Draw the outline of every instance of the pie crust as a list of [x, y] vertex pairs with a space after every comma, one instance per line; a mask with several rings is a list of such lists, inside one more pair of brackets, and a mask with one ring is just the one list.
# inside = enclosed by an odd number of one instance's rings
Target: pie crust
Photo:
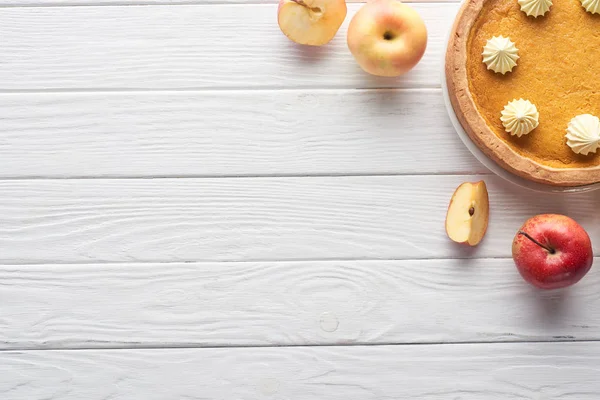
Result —
[[494, 132], [480, 113], [469, 88], [469, 82], [467, 70], [467, 62], [469, 39], [472, 28], [487, 0], [466, 0], [463, 4], [454, 23], [449, 40], [446, 56], [445, 69], [446, 78], [450, 100], [457, 117], [466, 132], [474, 143], [489, 157], [505, 169], [517, 175], [532, 181], [558, 186], [568, 187], [585, 185], [600, 182], [600, 166], [596, 166], [581, 168], [558, 168], [543, 164], [525, 155], [520, 154]]

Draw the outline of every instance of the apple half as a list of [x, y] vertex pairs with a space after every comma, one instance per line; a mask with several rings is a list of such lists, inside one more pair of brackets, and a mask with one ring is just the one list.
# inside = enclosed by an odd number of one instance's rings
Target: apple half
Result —
[[289, 39], [299, 44], [317, 46], [323, 45], [329, 42], [336, 34], [344, 20], [347, 13], [347, 9], [345, 0], [281, 0], [279, 3], [278, 14], [278, 23], [281, 30]]
[[455, 242], [475, 246], [480, 243], [486, 233], [489, 217], [489, 200], [487, 188], [484, 181], [477, 182], [467, 182], [460, 185], [453, 194], [447, 213], [445, 226], [448, 237]]

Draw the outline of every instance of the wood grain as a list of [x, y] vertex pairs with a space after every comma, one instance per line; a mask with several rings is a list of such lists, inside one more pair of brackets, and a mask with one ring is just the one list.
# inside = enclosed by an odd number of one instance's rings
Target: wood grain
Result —
[[413, 6], [424, 17], [429, 29], [428, 50], [419, 65], [405, 76], [397, 79], [377, 78], [367, 75], [358, 66], [347, 48], [345, 38], [347, 25], [360, 4], [351, 4], [345, 24], [331, 44], [320, 48], [305, 48], [292, 43], [280, 32], [276, 20], [277, 4], [227, 5], [80, 7], [16, 7], [0, 8], [0, 25], [2, 29], [0, 48], [0, 90], [131, 89], [210, 88], [308, 88], [439, 87], [443, 47], [452, 19], [458, 8], [458, 3], [418, 4]]
[[359, 344], [582, 340], [600, 340], [600, 294], [597, 289], [600, 282], [600, 272], [594, 269], [573, 289], [547, 292], [534, 290], [521, 279], [511, 259], [485, 259], [481, 260], [445, 260], [290, 262], [45, 265], [0, 266], [0, 349], [44, 348], [56, 349], [181, 346], [233, 346]]
[[486, 173], [486, 169], [471, 156], [455, 133], [447, 117], [440, 90], [301, 91], [181, 92], [176, 93], [14, 94], [1, 96], [2, 110], [0, 157], [3, 166], [0, 177], [29, 177], [216, 176], [358, 174], [457, 174]]
[[569, 343], [555, 344], [529, 343], [528, 344], [395, 346], [292, 348], [195, 349], [97, 351], [37, 351], [0, 353], [0, 391], [9, 399], [97, 400], [232, 399], [286, 399], [299, 398], [308, 400], [361, 398], [366, 400], [395, 399], [448, 400], [501, 400], [512, 399], [535, 400], [597, 400], [600, 395], [598, 380], [600, 357], [600, 343]]
[[65, 180], [0, 180], [0, 262], [11, 263], [166, 261], [233, 261], [331, 259], [398, 259], [510, 257], [512, 237], [526, 219], [538, 213], [555, 212], [569, 215], [580, 221], [589, 232], [597, 250], [597, 240], [600, 236], [600, 216], [596, 211], [600, 192], [565, 196], [527, 192], [494, 176], [484, 176], [489, 188], [492, 214], [488, 234], [481, 245], [472, 249], [455, 245], [446, 238], [444, 224], [447, 206], [454, 190], [462, 181], [478, 180], [480, 176], [411, 176], [287, 178]]
[[[563, 196], [526, 192], [486, 173], [460, 144], [446, 117], [439, 89], [445, 37], [459, 4], [453, 0], [413, 5], [429, 25], [430, 41], [426, 56], [414, 71], [399, 79], [378, 79], [361, 72], [344, 44], [347, 25], [360, 4], [350, 4], [348, 19], [331, 45], [312, 50], [291, 44], [276, 27], [276, 3], [259, 0], [0, 0], [0, 88], [2, 104], [0, 119], [0, 400], [324, 399], [529, 400], [597, 400], [600, 396], [599, 275], [595, 269], [575, 288], [552, 292], [535, 292], [520, 279], [509, 257], [511, 237], [525, 219], [540, 212], [561, 212], [580, 220], [595, 242], [600, 236], [597, 193]], [[444, 237], [443, 222], [450, 195], [460, 182], [484, 178], [488, 183], [493, 214], [486, 240], [475, 250], [453, 245]], [[307, 177], [303, 175], [371, 175], [381, 176]]]

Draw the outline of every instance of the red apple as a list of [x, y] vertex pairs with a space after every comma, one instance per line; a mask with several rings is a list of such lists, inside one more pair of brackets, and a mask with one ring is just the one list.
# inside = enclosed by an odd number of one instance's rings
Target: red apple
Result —
[[542, 214], [534, 217], [526, 221], [514, 238], [512, 249], [513, 258], [519, 272], [526, 281], [539, 288], [546, 289], [554, 289], [573, 285], [585, 276], [592, 266], [593, 260], [592, 245], [588, 234], [577, 222], [567, 216], [554, 214]]

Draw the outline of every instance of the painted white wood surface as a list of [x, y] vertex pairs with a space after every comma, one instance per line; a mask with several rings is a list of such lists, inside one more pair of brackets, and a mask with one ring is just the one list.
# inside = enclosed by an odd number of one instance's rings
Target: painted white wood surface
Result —
[[96, 264], [80, 265], [0, 265], [0, 347], [4, 349], [69, 348], [160, 347], [166, 343], [178, 346], [236, 346], [413, 343], [600, 340], [600, 270], [595, 269], [574, 288], [560, 291], [543, 292], [535, 290], [521, 279], [511, 258], [474, 260], [338, 261], [219, 263]]
[[525, 343], [473, 345], [332, 347], [138, 350], [0, 352], [0, 391], [14, 399], [88, 400], [241, 399], [277, 399], [340, 400], [358, 398], [368, 400], [391, 399], [446, 400], [597, 400], [600, 396], [600, 343]]
[[596, 213], [600, 192], [561, 196], [526, 191], [491, 175], [485, 176], [490, 194], [491, 219], [486, 239], [477, 248], [466, 248], [450, 242], [444, 233], [444, 221], [449, 200], [455, 188], [463, 181], [483, 178], [478, 176], [447, 176], [427, 175], [421, 176], [178, 179], [0, 180], [0, 263], [170, 261], [225, 261], [335, 259], [409, 259], [510, 257], [513, 236], [526, 219], [538, 213], [551, 212], [567, 214], [580, 221], [594, 239], [600, 235], [600, 215]]
[[417, 67], [403, 77], [396, 79], [383, 78], [377, 79], [364, 73], [355, 62], [346, 45], [346, 28], [352, 16], [361, 4], [350, 4], [347, 20], [330, 45], [319, 48], [299, 47], [287, 39], [278, 28], [276, 21], [277, 4], [231, 5], [76, 7], [16, 7], [0, 8], [0, 25], [3, 31], [0, 46], [0, 90], [21, 90], [112, 89], [119, 88], [140, 89], [207, 88], [357, 88], [390, 87], [439, 87], [444, 41], [459, 4], [453, 3], [415, 3], [414, 7], [427, 22], [429, 33], [428, 50]]
[[334, 90], [265, 91], [137, 92], [133, 93], [13, 94], [0, 96], [2, 121], [0, 132], [1, 177], [164, 176], [216, 176], [366, 174], [462, 174], [483, 173], [487, 171], [466, 149], [452, 128], [439, 89], [421, 90]]
[[[510, 258], [510, 242], [523, 220], [540, 212], [560, 212], [577, 218], [596, 240], [600, 235], [597, 207], [600, 193], [563, 196], [527, 192], [488, 174], [466, 151], [450, 127], [439, 91], [443, 44], [459, 4], [448, 1], [414, 3], [428, 25], [430, 40], [426, 56], [416, 69], [401, 79], [376, 79], [361, 72], [344, 44], [347, 25], [360, 4], [350, 4], [346, 21], [333, 43], [321, 49], [303, 49], [289, 42], [277, 28], [275, 0], [0, 0], [0, 340], [0, 400], [71, 400], [260, 399], [283, 398], [314, 399], [537, 400], [596, 400], [600, 398], [599, 275], [596, 268], [575, 288], [552, 292], [537, 292], [520, 279]], [[450, 244], [442, 226], [450, 196], [460, 182], [483, 178], [489, 183], [493, 218], [485, 241], [475, 250]]]

